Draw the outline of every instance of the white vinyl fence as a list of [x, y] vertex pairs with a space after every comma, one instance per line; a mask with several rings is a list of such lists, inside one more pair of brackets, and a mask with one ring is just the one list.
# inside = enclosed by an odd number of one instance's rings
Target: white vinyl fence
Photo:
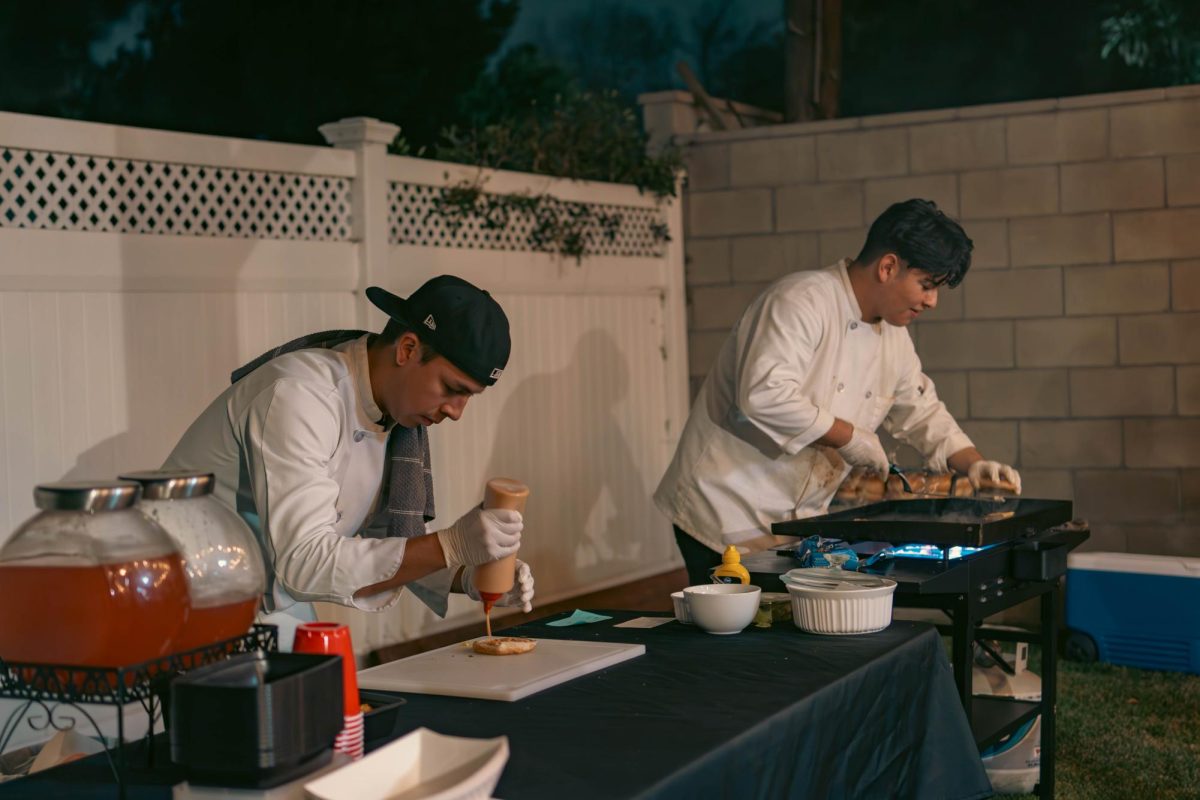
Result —
[[[404, 296], [429, 277], [453, 272], [493, 292], [512, 322], [513, 355], [502, 381], [471, 403], [462, 421], [431, 431], [440, 528], [480, 499], [486, 477], [507, 474], [531, 485], [522, 557], [533, 566], [541, 603], [659, 573], [678, 564], [668, 526], [649, 501], [687, 412], [681, 224], [678, 201], [661, 203], [624, 185], [576, 182], [386, 155], [395, 126], [359, 117], [321, 127], [332, 147], [310, 147], [155, 131], [0, 113], [0, 541], [33, 512], [32, 487], [42, 481], [113, 477], [120, 471], [158, 466], [194, 417], [226, 386], [231, 369], [280, 342], [313, 330], [354, 326], [378, 329], [385, 320], [363, 297], [363, 288], [376, 283]], [[494, 232], [471, 223], [456, 229], [428, 213], [441, 188], [464, 180], [483, 180], [485, 192], [542, 194], [622, 216], [616, 238], [597, 237], [599, 251], [581, 262], [530, 250], [527, 221]], [[456, 602], [444, 622], [407, 597], [395, 610], [374, 616], [328, 607], [322, 614], [350, 622], [359, 653], [482, 617], [477, 603]], [[652, 235], [653, 226], [666, 226], [669, 242]]]

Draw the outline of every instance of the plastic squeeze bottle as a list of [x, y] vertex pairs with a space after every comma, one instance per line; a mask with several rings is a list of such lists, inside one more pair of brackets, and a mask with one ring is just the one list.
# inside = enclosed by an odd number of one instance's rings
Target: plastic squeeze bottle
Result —
[[750, 580], [748, 570], [740, 563], [740, 553], [734, 545], [728, 545], [722, 556], [722, 564], [712, 569], [712, 580], [716, 583], [736, 583], [749, 584]]
[[[516, 553], [479, 566], [475, 569], [474, 582], [484, 605], [485, 614], [488, 618], [488, 634], [490, 638], [490, 612], [495, 602], [512, 589], [514, 581]], [[486, 485], [483, 508], [509, 509], [524, 513], [526, 501], [529, 494], [529, 488], [521, 482], [514, 479], [498, 477], [489, 480]]]

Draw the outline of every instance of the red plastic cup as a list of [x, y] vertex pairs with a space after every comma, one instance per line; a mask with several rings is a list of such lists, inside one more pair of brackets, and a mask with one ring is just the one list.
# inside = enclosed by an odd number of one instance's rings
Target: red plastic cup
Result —
[[297, 626], [293, 647], [294, 652], [338, 655], [342, 657], [343, 674], [344, 716], [351, 716], [361, 712], [356, 677], [355, 661], [349, 629], [346, 625], [332, 622], [305, 622]]

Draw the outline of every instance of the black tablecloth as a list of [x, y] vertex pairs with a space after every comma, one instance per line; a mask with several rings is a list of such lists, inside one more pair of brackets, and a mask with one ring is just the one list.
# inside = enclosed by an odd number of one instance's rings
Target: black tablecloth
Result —
[[[883, 632], [864, 636], [824, 637], [804, 634], [789, 623], [717, 637], [673, 621], [653, 629], [616, 628], [615, 623], [641, 615], [628, 612], [606, 612], [613, 620], [580, 626], [547, 627], [552, 617], [505, 631], [508, 635], [643, 643], [647, 654], [512, 703], [409, 694], [391, 736], [368, 744], [373, 746], [422, 726], [450, 735], [509, 738], [510, 758], [494, 795], [505, 800], [556, 798], [919, 798], [986, 798], [992, 793], [952, 683], [951, 669], [936, 631], [927, 624], [896, 622]], [[114, 789], [89, 784], [106, 776], [95, 758], [1, 786], [0, 797], [113, 797]], [[130, 798], [169, 798], [173, 771], [133, 772]]]

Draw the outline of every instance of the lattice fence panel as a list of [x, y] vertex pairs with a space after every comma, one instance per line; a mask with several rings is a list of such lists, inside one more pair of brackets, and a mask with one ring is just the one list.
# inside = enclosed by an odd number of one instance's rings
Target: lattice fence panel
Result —
[[[389, 217], [389, 239], [392, 244], [408, 244], [441, 247], [524, 251], [545, 249], [536, 240], [537, 223], [531, 213], [514, 212], [502, 227], [489, 228], [477, 214], [453, 221], [436, 212], [442, 189], [434, 186], [390, 181], [388, 193]], [[555, 201], [554, 210], [562, 216], [586, 209], [590, 219], [584, 234], [589, 240], [587, 254], [632, 257], [662, 257], [665, 253], [666, 216], [660, 209], [610, 204], [589, 204]]]
[[45, 229], [249, 238], [341, 241], [349, 239], [351, 229], [350, 178], [103, 157], [0, 147], [0, 226]]

